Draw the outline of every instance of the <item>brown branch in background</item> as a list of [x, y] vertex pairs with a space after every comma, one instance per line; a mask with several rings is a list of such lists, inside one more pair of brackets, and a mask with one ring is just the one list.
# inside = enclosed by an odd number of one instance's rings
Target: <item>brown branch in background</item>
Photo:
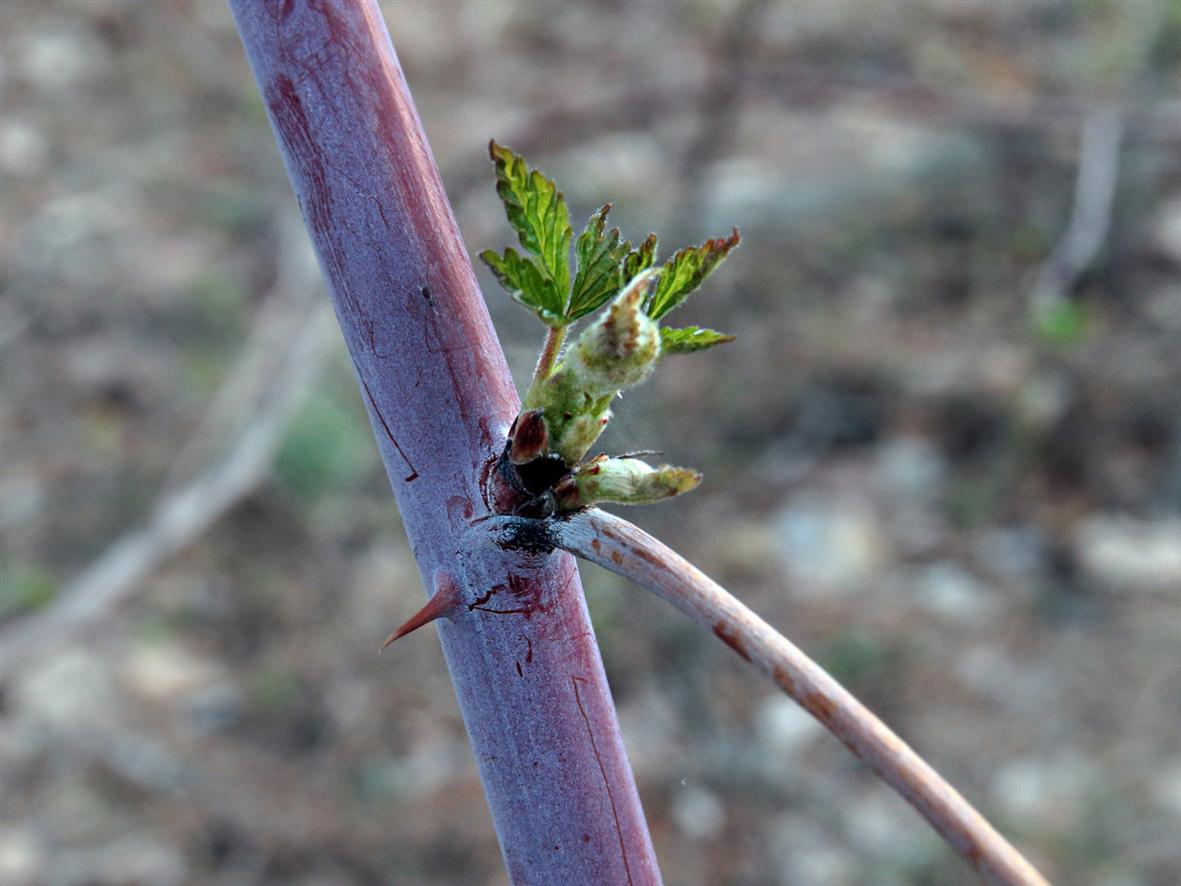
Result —
[[[771, 679], [917, 809], [948, 844], [988, 880], [1008, 886], [1047, 886], [1047, 882], [1001, 834], [923, 759], [823, 669], [744, 604], [663, 543], [627, 521], [593, 508], [542, 524], [557, 546], [598, 564], [657, 594], [713, 633], [741, 657]], [[505, 538], [521, 538], [527, 522], [513, 517], [489, 521], [488, 532], [505, 531]]]
[[1124, 128], [1123, 120], [1116, 110], [1109, 108], [1093, 112], [1083, 122], [1080, 139], [1080, 154], [1072, 212], [1068, 227], [1039, 271], [1032, 292], [1031, 309], [1036, 317], [1045, 317], [1066, 300], [1082, 275], [1092, 263], [1108, 237], [1119, 172], [1120, 149]]
[[274, 280], [255, 314], [250, 331], [236, 358], [224, 375], [225, 381], [210, 401], [196, 426], [184, 434], [184, 445], [169, 465], [163, 484], [162, 495], [173, 491], [216, 463], [232, 446], [257, 413], [260, 404], [269, 397], [276, 379], [289, 359], [301, 331], [321, 310], [322, 289], [314, 254], [297, 220], [287, 217], [276, 226], [277, 254]]
[[279, 444], [301, 399], [322, 365], [331, 330], [331, 308], [325, 300], [306, 312], [269, 384], [255, 401], [252, 419], [224, 459], [189, 482], [161, 495], [145, 524], [123, 535], [57, 595], [47, 607], [28, 617], [8, 623], [0, 629], [0, 646], [7, 666], [43, 649], [58, 649], [69, 636], [113, 608], [170, 557], [192, 544], [240, 500], [253, 491], [266, 475]]

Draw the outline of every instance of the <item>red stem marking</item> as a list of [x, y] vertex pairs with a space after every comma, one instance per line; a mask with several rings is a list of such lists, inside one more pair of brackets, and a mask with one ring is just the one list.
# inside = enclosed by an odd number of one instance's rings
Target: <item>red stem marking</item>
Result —
[[580, 696], [579, 687], [579, 682], [588, 682], [583, 678], [571, 676], [575, 697], [581, 714], [586, 726], [593, 753], [598, 763], [614, 818], [622, 857], [629, 886], [633, 886], [633, 882], [619, 816], [604, 764], [596, 743], [592, 726]]
[[365, 379], [361, 378], [361, 383], [372, 408], [390, 441], [397, 450], [410, 469], [411, 473], [403, 478], [404, 482], [410, 482], [418, 478], [419, 474], [410, 461], [392, 433], [384, 417], [381, 412]]

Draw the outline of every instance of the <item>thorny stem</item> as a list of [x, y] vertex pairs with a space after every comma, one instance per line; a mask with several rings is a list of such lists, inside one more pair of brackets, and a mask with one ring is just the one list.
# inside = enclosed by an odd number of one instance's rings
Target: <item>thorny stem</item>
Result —
[[947, 843], [989, 881], [1007, 886], [1049, 886], [1033, 866], [924, 760], [822, 668], [744, 604], [663, 543], [627, 521], [592, 507], [565, 518], [548, 521], [552, 541], [559, 547], [617, 573], [650, 590], [708, 628], [742, 658], [769, 677], [918, 810]]
[[[661, 879], [572, 557], [563, 552], [543, 558], [459, 543], [473, 516], [486, 508], [485, 471], [503, 449], [504, 432], [521, 407], [376, 0], [231, 0], [232, 10], [324, 274], [420, 574], [435, 586], [440, 608], [458, 593], [467, 604], [452, 608], [438, 630], [512, 883], [539, 886], [593, 883], [614, 886], [655, 886]], [[500, 594], [505, 605], [482, 607], [475, 602], [486, 594]]]

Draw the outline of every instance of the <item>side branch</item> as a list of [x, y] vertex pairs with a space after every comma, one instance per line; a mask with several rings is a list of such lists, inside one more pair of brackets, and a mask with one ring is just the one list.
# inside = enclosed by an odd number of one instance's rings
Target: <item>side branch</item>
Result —
[[[1047, 882], [1018, 851], [985, 820], [982, 815], [913, 750], [814, 661], [740, 601], [665, 544], [625, 520], [592, 507], [566, 518], [547, 521], [546, 532], [554, 544], [623, 576], [652, 591], [710, 630], [735, 652], [776, 683], [909, 802], [955, 850], [988, 880], [1008, 886], [1047, 886]], [[509, 538], [520, 534], [505, 526]]]

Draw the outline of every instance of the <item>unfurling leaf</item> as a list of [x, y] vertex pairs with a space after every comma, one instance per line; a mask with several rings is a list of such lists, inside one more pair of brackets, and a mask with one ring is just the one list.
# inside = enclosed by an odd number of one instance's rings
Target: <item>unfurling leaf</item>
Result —
[[646, 239], [635, 250], [629, 250], [623, 264], [623, 280], [630, 280], [642, 271], [652, 266], [655, 260], [658, 239], [654, 233], [650, 233]]
[[710, 239], [700, 246], [691, 246], [680, 250], [663, 265], [660, 280], [646, 306], [647, 314], [654, 319], [660, 318], [681, 304], [725, 258], [732, 249], [738, 245], [741, 236], [735, 228], [730, 237]]
[[711, 329], [690, 326], [681, 328], [660, 328], [662, 355], [676, 353], [689, 353], [706, 349], [735, 340], [734, 336], [721, 333]]
[[562, 296], [554, 287], [554, 283], [543, 276], [535, 261], [518, 253], [509, 246], [501, 256], [490, 249], [480, 253], [480, 257], [490, 268], [500, 284], [514, 299], [533, 312], [548, 326], [564, 326]]
[[621, 242], [619, 228], [613, 228], [605, 235], [604, 230], [608, 213], [612, 205], [606, 204], [593, 215], [576, 241], [577, 268], [566, 316], [572, 322], [596, 310], [618, 293], [626, 279], [623, 275], [622, 264], [631, 251], [630, 242]]
[[[569, 267], [569, 250], [572, 234], [568, 210], [562, 194], [552, 181], [526, 165], [525, 161], [510, 150], [491, 141], [488, 149], [495, 166], [497, 192], [503, 203], [508, 220], [516, 232], [521, 246], [536, 259], [536, 265], [541, 276], [553, 287], [544, 294], [539, 293], [535, 301], [546, 305], [546, 309], [559, 316], [564, 315], [570, 286]], [[549, 303], [556, 292], [557, 304]]]

